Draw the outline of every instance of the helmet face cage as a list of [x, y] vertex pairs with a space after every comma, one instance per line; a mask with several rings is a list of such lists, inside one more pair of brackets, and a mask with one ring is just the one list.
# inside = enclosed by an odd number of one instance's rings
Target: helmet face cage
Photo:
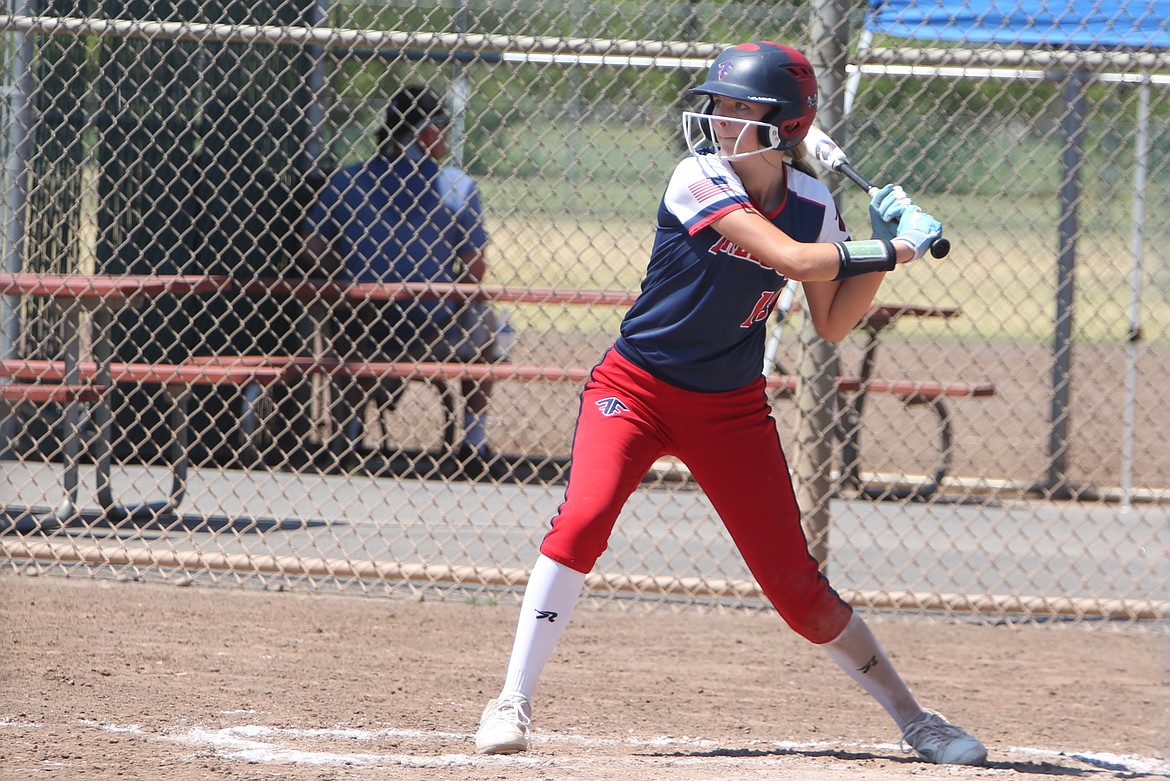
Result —
[[[700, 112], [687, 111], [682, 114], [683, 135], [689, 152], [695, 154], [711, 149], [713, 155], [722, 159], [738, 159], [778, 149], [781, 142], [779, 129], [773, 124], [764, 121], [748, 120], [729, 117], [715, 116], [706, 111]], [[715, 121], [741, 126], [731, 152], [724, 153], [716, 140], [713, 125]], [[758, 148], [746, 151], [740, 150], [744, 140], [754, 130], [759, 143]]]
[[[703, 84], [690, 93], [704, 95], [708, 98], [702, 113], [711, 114], [714, 96], [765, 104], [771, 107], [763, 118], [759, 136], [760, 144], [770, 149], [790, 150], [798, 146], [807, 133], [815, 117], [817, 105], [817, 82], [811, 65], [802, 53], [791, 47], [767, 41], [761, 41], [738, 45], [721, 53], [713, 63]], [[775, 129], [774, 134], [767, 127]]]

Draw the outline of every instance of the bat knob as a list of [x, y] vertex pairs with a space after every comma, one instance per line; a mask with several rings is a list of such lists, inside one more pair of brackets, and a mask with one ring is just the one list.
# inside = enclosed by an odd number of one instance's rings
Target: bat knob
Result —
[[950, 240], [944, 237], [941, 237], [934, 242], [933, 242], [930, 248], [930, 254], [937, 259], [941, 259], [950, 253]]

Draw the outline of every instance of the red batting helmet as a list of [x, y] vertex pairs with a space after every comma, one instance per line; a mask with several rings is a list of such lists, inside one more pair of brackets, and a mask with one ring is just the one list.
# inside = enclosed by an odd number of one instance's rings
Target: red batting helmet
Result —
[[768, 41], [758, 41], [738, 45], [724, 51], [714, 61], [704, 83], [689, 92], [709, 96], [703, 113], [710, 113], [712, 106], [711, 95], [772, 105], [762, 120], [776, 128], [777, 133], [760, 132], [760, 143], [766, 147], [789, 150], [799, 145], [812, 125], [817, 110], [817, 82], [813, 67], [804, 55], [792, 47]]

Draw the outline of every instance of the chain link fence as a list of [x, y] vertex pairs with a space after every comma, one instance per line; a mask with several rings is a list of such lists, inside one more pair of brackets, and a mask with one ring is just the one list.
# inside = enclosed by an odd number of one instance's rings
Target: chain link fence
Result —
[[[496, 600], [515, 597], [562, 496], [581, 378], [611, 342], [645, 269], [661, 188], [684, 150], [679, 117], [713, 56], [726, 44], [767, 37], [813, 52], [808, 7], [737, 3], [166, 3], [12, 3], [4, 16], [4, 321], [3, 560], [14, 570]], [[1166, 617], [1170, 545], [1170, 418], [1161, 391], [1170, 385], [1170, 267], [1158, 252], [1170, 235], [1170, 62], [1156, 49], [1109, 55], [874, 38], [861, 11], [850, 14], [844, 89], [821, 96], [855, 166], [875, 182], [898, 181], [945, 224], [953, 253], [891, 273], [878, 296], [885, 308], [838, 349], [839, 374], [870, 381], [820, 400], [834, 445], [811, 516], [814, 549], [839, 590], [860, 608], [993, 621], [1065, 620], [1151, 627]], [[388, 100], [402, 84], [424, 84], [445, 100], [449, 162], [474, 178], [489, 240], [482, 285], [454, 276], [404, 279], [415, 286], [336, 284], [306, 263], [304, 224], [335, 171], [376, 155]], [[620, 606], [763, 607], [762, 597], [685, 464], [662, 461], [632, 498], [588, 587], [593, 598]], [[337, 343], [375, 302], [377, 313], [465, 309], [486, 304], [508, 353], [468, 365], [388, 349], [356, 360]], [[804, 338], [798, 298], [776, 318], [771, 393], [782, 440], [794, 447]], [[493, 455], [471, 472], [461, 455], [463, 387], [490, 384], [487, 435]], [[867, 230], [867, 196], [826, 172], [854, 234]], [[348, 404], [346, 389], [363, 383], [370, 396]]]

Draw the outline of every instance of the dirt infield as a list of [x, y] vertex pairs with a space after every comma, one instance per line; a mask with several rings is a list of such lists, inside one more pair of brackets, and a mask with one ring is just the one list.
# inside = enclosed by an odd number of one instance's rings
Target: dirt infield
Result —
[[513, 757], [476, 757], [471, 739], [479, 710], [500, 684], [517, 609], [514, 604], [474, 605], [31, 577], [0, 574], [0, 641], [5, 662], [0, 687], [0, 779], [356, 779], [480, 780], [485, 779], [621, 779], [687, 781], [1065, 777], [1088, 778], [1169, 778], [1167, 703], [1170, 697], [1165, 636], [1052, 627], [1026, 628], [874, 621], [875, 629], [923, 702], [967, 726], [990, 747], [989, 764], [976, 769], [921, 764], [900, 750], [891, 721], [820, 653], [769, 615], [580, 611], [544, 678], [538, 701], [534, 751]]

